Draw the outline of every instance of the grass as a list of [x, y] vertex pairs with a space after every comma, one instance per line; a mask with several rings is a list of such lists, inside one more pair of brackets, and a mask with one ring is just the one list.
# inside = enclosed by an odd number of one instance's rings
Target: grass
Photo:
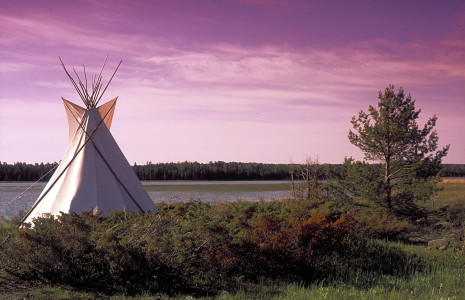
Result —
[[[370, 278], [373, 282], [373, 286], [366, 288], [360, 288], [355, 285], [342, 282], [335, 282], [329, 283], [321, 282], [309, 285], [301, 283], [290, 283], [286, 284], [270, 282], [244, 286], [236, 291], [220, 291], [216, 297], [202, 297], [196, 298], [186, 295], [169, 296], [165, 295], [113, 296], [109, 297], [101, 294], [82, 292], [63, 287], [37, 287], [17, 295], [16, 299], [102, 299], [123, 300], [142, 299], [146, 300], [153, 299], [222, 299], [226, 300], [253, 299], [295, 300], [314, 299], [343, 300], [358, 299], [419, 299], [465, 299], [465, 274], [464, 270], [465, 256], [458, 257], [452, 250], [444, 252], [427, 250], [423, 247], [397, 244], [405, 251], [417, 254], [429, 259], [436, 260], [430, 272], [416, 272], [409, 279], [391, 275], [375, 276]], [[359, 280], [362, 285], [371, 274], [361, 272], [355, 275], [355, 281]]]
[[465, 202], [465, 178], [448, 178], [444, 179], [439, 183], [439, 187], [444, 189], [438, 193], [434, 200], [434, 207], [437, 208], [443, 207], [452, 203], [457, 202]]
[[[227, 183], [215, 183], [209, 182], [204, 184], [202, 183], [189, 183], [189, 181], [176, 181], [171, 184], [169, 182], [159, 185], [145, 185], [145, 188], [149, 191], [167, 191], [190, 192], [226, 192], [230, 193], [239, 192], [283, 191], [291, 191], [291, 186], [290, 182], [283, 182], [279, 181], [271, 183], [270, 182], [258, 183], [236, 182], [232, 181]], [[439, 208], [448, 205], [452, 202], [461, 201], [465, 202], [465, 178], [444, 178], [440, 184], [439, 182], [439, 187], [443, 188], [434, 199], [434, 202], [427, 202], [426, 205], [429, 208]], [[297, 184], [296, 188], [300, 187], [304, 188], [305, 184]]]
[[[429, 270], [424, 271], [414, 270], [410, 276], [387, 275], [368, 273], [361, 271], [354, 274], [351, 283], [338, 281], [334, 282], [319, 282], [308, 285], [301, 283], [290, 283], [285, 285], [273, 284], [265, 286], [255, 286], [256, 291], [243, 289], [231, 294], [225, 295], [220, 299], [274, 299], [278, 300], [323, 299], [400, 299], [465, 299], [465, 256], [454, 251], [454, 249], [449, 249], [445, 251], [429, 250], [422, 246], [402, 244], [397, 242], [374, 241], [385, 246], [398, 248], [408, 254], [421, 258], [429, 263]], [[372, 281], [370, 285], [365, 287], [367, 280]], [[414, 261], [409, 262], [414, 265]]]
[[166, 191], [189, 192], [207, 192], [228, 193], [232, 193], [253, 192], [276, 191], [290, 191], [291, 187], [290, 183], [283, 182], [271, 183], [240, 183], [235, 182], [227, 183], [222, 183], [214, 184], [210, 183], [202, 184], [190, 184], [187, 180], [186, 183], [167, 184], [159, 185], [145, 185], [146, 191]]
[[[409, 253], [414, 253], [434, 263], [430, 271], [422, 272], [416, 272], [408, 278], [390, 275], [379, 275], [367, 274], [362, 271], [355, 275], [354, 284], [350, 284], [343, 282], [320, 282], [309, 285], [301, 283], [291, 283], [285, 284], [277, 282], [258, 283], [244, 286], [235, 291], [221, 291], [214, 297], [203, 297], [195, 298], [188, 295], [145, 295], [131, 296], [119, 295], [111, 296], [74, 290], [68, 287], [35, 287], [16, 293], [11, 299], [99, 299], [125, 300], [142, 299], [146, 300], [153, 299], [223, 299], [227, 300], [252, 299], [296, 300], [305, 299], [332, 299], [336, 300], [343, 299], [429, 299], [465, 299], [465, 274], [464, 270], [465, 256], [457, 255], [452, 249], [445, 252], [433, 250], [427, 250], [423, 247], [399, 244], [391, 242], [380, 242], [399, 247]], [[357, 287], [357, 283], [363, 285], [368, 280], [373, 280], [372, 287], [363, 288]]]

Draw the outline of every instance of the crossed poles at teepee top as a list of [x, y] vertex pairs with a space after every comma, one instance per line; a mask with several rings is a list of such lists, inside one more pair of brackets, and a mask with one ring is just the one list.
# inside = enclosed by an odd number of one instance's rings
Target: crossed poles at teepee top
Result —
[[22, 219], [18, 225], [22, 225], [32, 212], [48, 193], [52, 189], [55, 184], [68, 168], [81, 151], [86, 145], [88, 141], [91, 141], [95, 148], [97, 152], [118, 182], [123, 188], [141, 212], [145, 212], [144, 211], [134, 198], [126, 187], [111, 167], [92, 139], [92, 137], [109, 113], [113, 108], [116, 102], [116, 100], [111, 106], [104, 116], [97, 125], [90, 135], [87, 132], [82, 124], [84, 119], [80, 122], [69, 107], [65, 101], [65, 104], [87, 137], [84, 143], [78, 150], [56, 179], [50, 186], [35, 203], [32, 207]]

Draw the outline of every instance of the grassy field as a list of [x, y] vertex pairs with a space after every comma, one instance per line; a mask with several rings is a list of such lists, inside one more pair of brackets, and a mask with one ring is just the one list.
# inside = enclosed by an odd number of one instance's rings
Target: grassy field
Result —
[[[291, 191], [291, 183], [283, 181], [271, 182], [263, 182], [255, 181], [252, 183], [231, 181], [226, 183], [223, 182], [219, 183], [212, 182], [202, 183], [191, 183], [188, 181], [176, 181], [171, 184], [167, 181], [162, 185], [145, 185], [145, 188], [149, 191], [168, 191], [191, 192], [249, 192], [272, 191]], [[443, 189], [434, 199], [435, 200], [426, 203], [429, 208], [436, 208], [445, 206], [458, 201], [465, 201], [465, 178], [445, 178], [439, 183], [439, 187]], [[297, 183], [296, 186], [305, 187], [305, 184], [301, 183]]]
[[189, 183], [189, 180], [184, 182], [174, 182], [173, 184], [165, 183], [162, 185], [145, 185], [146, 191], [166, 191], [189, 192], [249, 192], [272, 191], [290, 191], [291, 187], [291, 184], [286, 182], [281, 182], [281, 181], [273, 183], [268, 182], [262, 183], [257, 183], [255, 180], [254, 183], [238, 182], [233, 181], [229, 183], [214, 183], [216, 182], [201, 184], [203, 183]]
[[445, 178], [439, 183], [439, 187], [443, 188], [443, 190], [439, 192], [437, 196], [435, 197], [434, 202], [431, 203], [431, 208], [434, 204], [434, 207], [441, 207], [452, 204], [458, 202], [465, 202], [465, 178]]

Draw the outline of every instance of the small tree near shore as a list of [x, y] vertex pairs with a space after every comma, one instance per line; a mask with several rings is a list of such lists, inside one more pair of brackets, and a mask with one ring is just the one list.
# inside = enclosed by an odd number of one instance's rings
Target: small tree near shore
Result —
[[320, 164], [318, 155], [315, 159], [307, 155], [305, 163], [301, 172], [300, 176], [306, 183], [306, 196], [307, 200], [318, 201], [323, 201], [323, 188], [321, 180], [323, 176], [323, 171]]
[[380, 162], [383, 167], [383, 172], [378, 179], [373, 177], [373, 181], [382, 182], [382, 201], [390, 211], [395, 203], [410, 202], [428, 197], [424, 191], [434, 191], [434, 185], [437, 180], [437, 175], [439, 171], [442, 158], [448, 154], [449, 144], [438, 151], [438, 135], [434, 128], [437, 120], [436, 116], [431, 117], [421, 129], [417, 123], [421, 110], [415, 110], [415, 102], [410, 95], [406, 96], [401, 87], [396, 94], [393, 85], [389, 85], [383, 92], [379, 91], [379, 97], [378, 107], [369, 106], [368, 113], [361, 111], [357, 117], [353, 117], [351, 121], [354, 131], [350, 130], [348, 137], [351, 143], [361, 149], [364, 153], [365, 160]]

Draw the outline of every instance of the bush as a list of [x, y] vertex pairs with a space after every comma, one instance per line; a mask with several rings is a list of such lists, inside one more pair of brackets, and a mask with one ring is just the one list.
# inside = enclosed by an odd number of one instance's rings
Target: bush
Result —
[[0, 274], [4, 281], [30, 282], [51, 285], [66, 285], [82, 290], [96, 290], [110, 294], [121, 293], [133, 295], [143, 293], [187, 293], [197, 295], [213, 294], [219, 290], [236, 286], [240, 283], [267, 280], [301, 281], [305, 282], [348, 279], [361, 269], [371, 272], [395, 272], [404, 268], [405, 254], [400, 251], [380, 251], [379, 247], [366, 242], [358, 230], [368, 227], [369, 221], [359, 224], [353, 216], [337, 213], [309, 214], [307, 203], [289, 200], [268, 202], [244, 202], [209, 204], [197, 201], [175, 204], [158, 204], [158, 211], [146, 214], [118, 212], [105, 216], [91, 214], [51, 216], [35, 219], [33, 227], [24, 226], [19, 231], [8, 221], [3, 220], [0, 227], [1, 237], [11, 236], [0, 247]]
[[[86, 288], [91, 283], [101, 277], [99, 258], [101, 254], [93, 250], [87, 238], [90, 229], [81, 217], [76, 216], [64, 215], [56, 219], [52, 216], [36, 219], [34, 229], [22, 228], [18, 231], [11, 231], [12, 236], [2, 245], [2, 268], [11, 276], [26, 281], [51, 282], [62, 284], [68, 284], [82, 288]], [[99, 288], [99, 282], [95, 288]]]
[[350, 213], [356, 221], [356, 230], [358, 234], [367, 237], [381, 239], [394, 239], [407, 232], [409, 227], [409, 222], [404, 219], [400, 220], [384, 212], [374, 212], [370, 214], [366, 213], [362, 213], [358, 211], [351, 211]]
[[456, 226], [458, 226], [465, 225], [465, 201], [461, 201], [455, 200], [457, 201], [454, 201], [449, 205], [444, 208], [447, 221], [452, 223]]

